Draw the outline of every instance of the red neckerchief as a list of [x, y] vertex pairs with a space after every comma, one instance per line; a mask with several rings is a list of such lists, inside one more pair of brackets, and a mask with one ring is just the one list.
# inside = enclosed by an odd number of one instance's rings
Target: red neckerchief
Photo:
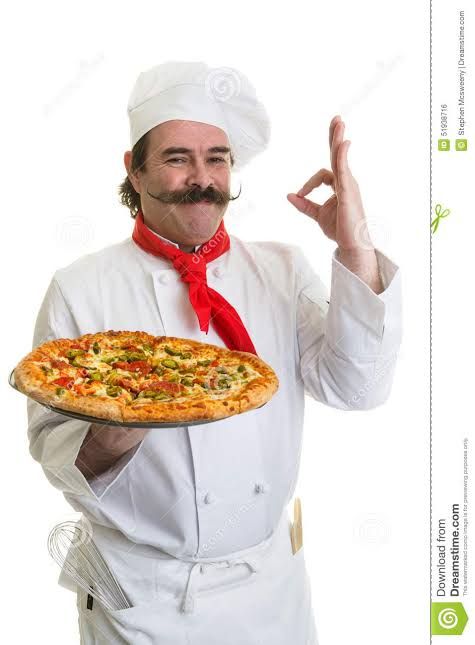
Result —
[[248, 352], [257, 354], [250, 337], [238, 313], [224, 297], [207, 285], [206, 271], [207, 263], [213, 260], [230, 249], [230, 239], [222, 219], [216, 233], [195, 253], [187, 253], [157, 237], [144, 223], [142, 210], [138, 210], [136, 217], [132, 238], [137, 245], [145, 251], [156, 256], [168, 258], [179, 273], [182, 281], [189, 284], [189, 298], [198, 319], [201, 331], [208, 333], [210, 321], [228, 349]]

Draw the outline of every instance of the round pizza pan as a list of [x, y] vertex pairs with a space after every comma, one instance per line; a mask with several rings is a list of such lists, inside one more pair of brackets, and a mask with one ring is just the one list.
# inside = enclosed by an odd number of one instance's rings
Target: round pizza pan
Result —
[[[99, 424], [104, 424], [112, 426], [136, 428], [171, 428], [188, 426], [201, 425], [211, 423], [222, 420], [230, 417], [224, 417], [221, 419], [169, 422], [162, 423], [158, 422], [121, 422], [87, 415], [63, 409], [37, 401], [42, 406], [54, 412], [68, 417]], [[9, 380], [9, 384], [16, 390], [22, 393], [15, 384], [14, 369], [10, 373]], [[257, 407], [263, 407], [262, 405]]]

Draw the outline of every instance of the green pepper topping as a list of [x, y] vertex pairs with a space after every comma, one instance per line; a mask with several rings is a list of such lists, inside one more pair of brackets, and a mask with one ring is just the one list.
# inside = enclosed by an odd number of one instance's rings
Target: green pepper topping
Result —
[[66, 353], [67, 358], [72, 359], [77, 358], [75, 357], [83, 355], [87, 352], [85, 350], [77, 349], [70, 349], [72, 350], [68, 350]]
[[157, 366], [156, 366], [153, 371], [158, 375], [163, 375], [166, 371], [163, 367]]
[[102, 381], [103, 379], [102, 373], [97, 371], [89, 374], [89, 378], [93, 381]]
[[226, 379], [220, 379], [217, 384], [219, 389], [230, 388], [231, 386], [230, 382]]
[[122, 389], [121, 387], [112, 385], [110, 385], [106, 388], [106, 392], [108, 396], [115, 397], [119, 395]]
[[41, 366], [42, 371], [46, 374], [51, 374], [53, 371], [53, 369], [48, 367], [44, 365]]
[[122, 376], [117, 370], [113, 369], [107, 373], [107, 382], [110, 384], [114, 384], [115, 380], [118, 378], [123, 378], [123, 374]]
[[65, 391], [65, 389], [61, 387], [57, 387], [56, 390], [56, 395], [62, 395]]
[[169, 368], [174, 369], [178, 368], [178, 364], [175, 360], [169, 359], [163, 359], [161, 362], [162, 365]]
[[244, 364], [240, 364], [237, 369], [239, 372], [243, 372], [247, 369], [246, 368]]
[[98, 342], [96, 340], [93, 344], [93, 351], [95, 354], [99, 354], [100, 352], [100, 347]]
[[183, 359], [187, 359], [191, 358], [192, 354], [189, 352], [187, 352], [180, 354], [180, 356]]
[[145, 352], [153, 353], [153, 347], [149, 344], [143, 344], [142, 346]]
[[193, 386], [193, 381], [187, 378], [182, 378], [180, 383], [186, 386]]
[[147, 357], [144, 353], [140, 352], [128, 352], [120, 356], [120, 360], [124, 360], [130, 362], [138, 360], [145, 360], [148, 358]]
[[167, 346], [165, 346], [164, 349], [165, 352], [172, 356], [180, 356], [181, 354], [181, 352], [173, 349], [171, 347]]
[[109, 357], [104, 357], [100, 360], [103, 362], [109, 364], [118, 360], [117, 356], [111, 356]]
[[70, 361], [70, 364], [75, 367], [86, 368], [88, 367], [83, 365], [75, 358], [74, 359]]
[[150, 390], [142, 390], [138, 396], [142, 398], [150, 398], [160, 400], [166, 399], [170, 398], [169, 395], [162, 391]]
[[223, 366], [219, 366], [215, 368], [218, 373], [223, 373], [227, 374], [228, 372], [227, 368]]
[[212, 362], [211, 359], [207, 359], [203, 360], [199, 360], [197, 361], [198, 365], [203, 366], [207, 366]]

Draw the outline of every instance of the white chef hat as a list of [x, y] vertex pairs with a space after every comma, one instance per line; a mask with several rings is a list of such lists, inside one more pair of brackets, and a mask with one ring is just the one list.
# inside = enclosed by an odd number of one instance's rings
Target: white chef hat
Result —
[[244, 74], [233, 68], [227, 67], [210, 68], [204, 62], [168, 61], [143, 72], [138, 76], [130, 96], [127, 109], [130, 125], [130, 141], [131, 147], [147, 132], [161, 123], [176, 119], [202, 122], [221, 128], [227, 135], [234, 159], [234, 169], [240, 169], [257, 154], [267, 147], [270, 137], [270, 121], [264, 106], [258, 101], [254, 87]]

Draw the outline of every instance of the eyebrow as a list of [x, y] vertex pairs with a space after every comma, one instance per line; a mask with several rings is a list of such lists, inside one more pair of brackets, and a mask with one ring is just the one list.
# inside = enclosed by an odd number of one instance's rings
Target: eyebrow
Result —
[[[193, 154], [193, 150], [185, 147], [169, 147], [162, 151], [162, 155], [165, 156], [172, 154]], [[231, 152], [230, 148], [225, 146], [213, 146], [215, 147], [208, 148], [207, 152], [212, 153], [223, 153], [223, 154]]]

